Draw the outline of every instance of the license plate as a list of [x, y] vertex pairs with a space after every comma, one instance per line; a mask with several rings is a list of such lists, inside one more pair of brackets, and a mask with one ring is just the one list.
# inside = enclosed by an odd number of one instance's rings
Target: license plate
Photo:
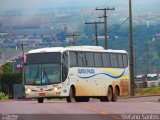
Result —
[[39, 93], [39, 96], [45, 96], [45, 93]]

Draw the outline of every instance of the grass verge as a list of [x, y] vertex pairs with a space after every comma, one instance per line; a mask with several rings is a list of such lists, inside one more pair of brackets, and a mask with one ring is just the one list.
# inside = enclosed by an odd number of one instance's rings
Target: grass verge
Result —
[[136, 88], [135, 91], [135, 96], [141, 96], [154, 95], [160, 95], [160, 87], [152, 87], [148, 88]]

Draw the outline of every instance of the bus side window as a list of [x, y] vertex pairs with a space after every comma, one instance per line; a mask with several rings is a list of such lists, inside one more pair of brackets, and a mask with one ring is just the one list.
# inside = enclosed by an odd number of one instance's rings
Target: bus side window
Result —
[[102, 54], [103, 67], [110, 67], [110, 57], [108, 53], [102, 53]]
[[101, 53], [94, 53], [95, 66], [98, 67], [102, 67], [102, 57]]
[[86, 57], [84, 52], [78, 52], [78, 66], [86, 66]]
[[69, 55], [70, 53], [69, 57], [70, 55], [70, 66], [72, 67], [73, 66], [77, 66], [77, 53], [75, 52], [70, 52]]
[[94, 60], [93, 53], [89, 52], [88, 53], [87, 51], [86, 56], [87, 67], [94, 67]]
[[128, 59], [126, 54], [123, 54], [123, 65], [125, 69], [128, 65]]
[[65, 52], [63, 54], [63, 62], [62, 66], [63, 64], [62, 71], [62, 81], [64, 82], [66, 80], [68, 73], [68, 54], [69, 53]]
[[123, 68], [124, 67], [123, 63], [122, 54], [118, 54], [118, 63], [120, 68]]
[[114, 68], [118, 68], [118, 59], [117, 54], [113, 53], [110, 54], [111, 63], [111, 67]]

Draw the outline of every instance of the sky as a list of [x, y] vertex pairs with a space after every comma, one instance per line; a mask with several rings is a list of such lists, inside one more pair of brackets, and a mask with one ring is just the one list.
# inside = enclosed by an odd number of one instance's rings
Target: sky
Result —
[[[0, 11], [8, 11], [18, 9], [23, 9], [21, 8], [28, 9], [33, 9], [46, 8], [63, 7], [76, 7], [96, 6], [104, 5], [108, 6], [112, 6], [121, 5], [119, 6], [124, 7], [123, 4], [125, 5], [128, 4], [128, 0], [0, 0]], [[160, 5], [160, 0], [132, 0], [133, 5], [140, 8], [143, 7], [147, 7], [151, 6], [152, 8], [157, 7]]]

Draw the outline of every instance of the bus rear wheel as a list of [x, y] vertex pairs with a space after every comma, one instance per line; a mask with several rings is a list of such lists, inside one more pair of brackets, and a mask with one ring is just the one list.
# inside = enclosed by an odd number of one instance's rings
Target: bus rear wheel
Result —
[[71, 87], [69, 92], [69, 96], [66, 98], [67, 102], [75, 102], [75, 89], [74, 91], [73, 87]]
[[116, 102], [118, 99], [119, 93], [118, 88], [115, 88], [112, 99], [113, 102]]
[[44, 98], [37, 98], [38, 103], [43, 103], [44, 102]]

